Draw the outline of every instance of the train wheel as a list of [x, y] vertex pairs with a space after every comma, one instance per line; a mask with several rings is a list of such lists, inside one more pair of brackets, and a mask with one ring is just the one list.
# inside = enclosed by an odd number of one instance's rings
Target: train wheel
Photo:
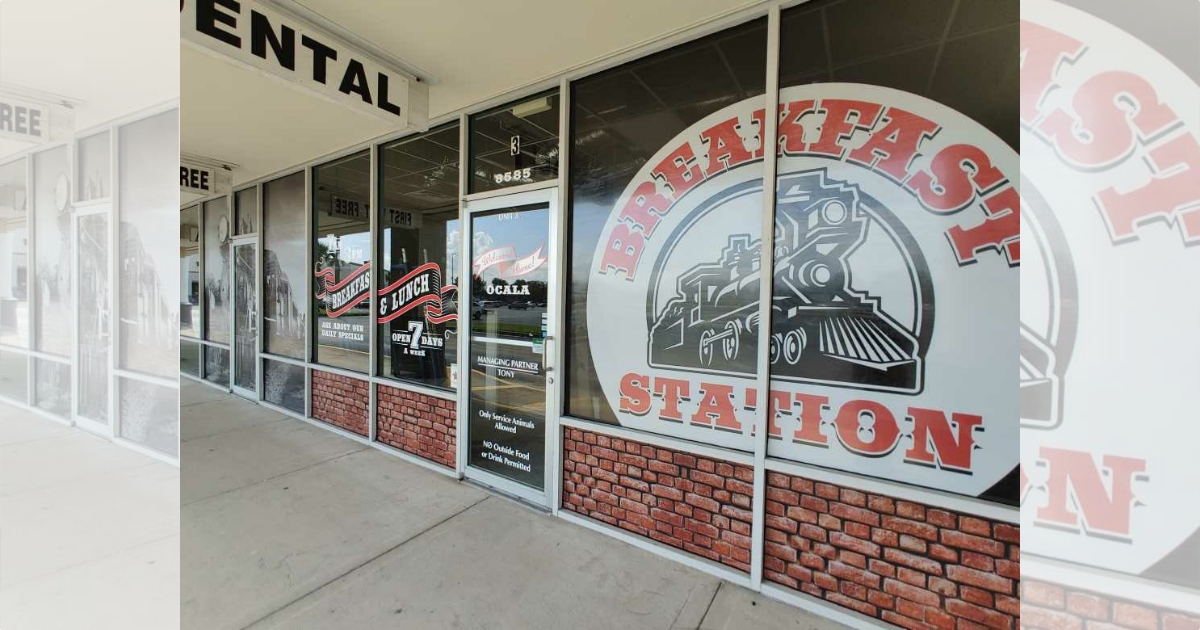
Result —
[[705, 330], [700, 337], [699, 352], [700, 363], [705, 366], [711, 366], [713, 357], [712, 342], [713, 332], [710, 330]]
[[725, 325], [725, 331], [727, 335], [722, 341], [723, 356], [726, 361], [732, 361], [736, 360], [740, 346], [740, 327], [737, 322], [731, 321]]
[[777, 363], [780, 357], [781, 335], [777, 334], [774, 334], [770, 337], [769, 352], [770, 363], [773, 365]]
[[783, 355], [788, 364], [794, 365], [798, 363], [801, 357], [804, 348], [805, 338], [802, 330], [796, 329], [787, 332], [784, 337], [783, 346]]

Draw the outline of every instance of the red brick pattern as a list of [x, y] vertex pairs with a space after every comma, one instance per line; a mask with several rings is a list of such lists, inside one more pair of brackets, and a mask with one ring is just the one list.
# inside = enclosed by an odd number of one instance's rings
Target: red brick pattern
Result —
[[774, 582], [906, 628], [935, 628], [943, 630], [1015, 630], [1020, 623], [1020, 530], [1017, 526], [779, 473], [767, 472], [764, 579]]
[[331, 373], [312, 370], [312, 417], [362, 436], [368, 436], [369, 409], [369, 386], [366, 381]]
[[1111, 597], [1091, 592], [1034, 580], [1026, 580], [1021, 587], [1022, 627], [1043, 630], [1200, 630], [1200, 617]]
[[456, 460], [456, 401], [381, 385], [377, 389], [377, 428], [376, 439], [380, 442], [454, 469]]
[[750, 467], [576, 429], [564, 429], [564, 450], [563, 508], [745, 572], [750, 570], [753, 472]]

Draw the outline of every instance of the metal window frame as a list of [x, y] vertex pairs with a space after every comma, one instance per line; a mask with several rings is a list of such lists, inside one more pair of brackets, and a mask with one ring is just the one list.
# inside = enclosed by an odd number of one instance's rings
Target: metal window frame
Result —
[[[26, 402], [0, 395], [0, 401], [68, 426], [79, 428], [121, 446], [178, 467], [179, 458], [122, 437], [119, 407], [120, 383], [124, 380], [143, 382], [179, 391], [179, 380], [121, 368], [120, 311], [120, 218], [122, 214], [120, 194], [120, 138], [123, 128], [161, 114], [179, 110], [179, 99], [172, 99], [86, 128], [78, 129], [59, 142], [33, 147], [5, 156], [3, 165], [25, 159], [25, 179], [27, 192], [33, 185], [34, 157], [46, 152], [66, 147], [69, 189], [71, 290], [71, 350], [68, 356], [49, 354], [37, 349], [37, 319], [36, 220], [32, 203], [27, 208], [27, 247], [28, 325], [24, 348], [0, 344], [0, 350], [26, 357]], [[107, 219], [107, 257], [109, 332], [106, 424], [79, 416], [79, 324], [78, 223], [82, 217], [102, 215]], [[79, 143], [100, 135], [108, 135], [109, 191], [108, 196], [82, 200], [79, 189]], [[37, 406], [36, 395], [37, 361], [47, 361], [69, 366], [71, 402], [67, 417], [59, 416]]]

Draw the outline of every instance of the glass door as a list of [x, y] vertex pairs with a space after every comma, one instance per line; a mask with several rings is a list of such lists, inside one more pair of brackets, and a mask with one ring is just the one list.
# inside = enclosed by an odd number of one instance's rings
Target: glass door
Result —
[[232, 361], [233, 378], [230, 385], [235, 393], [254, 400], [258, 400], [257, 358], [258, 338], [257, 324], [258, 320], [257, 275], [256, 271], [257, 255], [257, 237], [250, 237], [233, 240], [233, 303], [234, 307]]
[[469, 278], [465, 298], [469, 326], [459, 326], [468, 336], [461, 350], [460, 365], [464, 366], [465, 405], [460, 403], [460, 426], [466, 426], [466, 476], [543, 506], [549, 506], [548, 436], [552, 433], [547, 411], [555, 409], [549, 402], [553, 371], [545, 344], [553, 339], [556, 269], [556, 192], [552, 189], [485, 199], [467, 204], [467, 230], [462, 242], [467, 252], [461, 277]]
[[77, 341], [75, 422], [82, 428], [106, 435], [110, 433], [109, 415], [111, 322], [109, 270], [109, 231], [108, 204], [103, 204], [76, 216], [76, 296], [77, 304], [76, 337]]

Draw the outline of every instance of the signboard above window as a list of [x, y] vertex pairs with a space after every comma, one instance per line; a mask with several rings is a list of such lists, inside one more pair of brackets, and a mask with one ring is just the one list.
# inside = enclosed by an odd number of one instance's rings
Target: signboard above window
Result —
[[423, 129], [427, 126], [428, 92], [425, 84], [410, 78], [411, 74], [398, 67], [393, 67], [349, 42], [289, 14], [252, 0], [184, 0], [181, 10], [181, 41], [204, 52], [222, 57], [235, 63], [280, 78], [332, 102], [385, 121], [400, 128]]

